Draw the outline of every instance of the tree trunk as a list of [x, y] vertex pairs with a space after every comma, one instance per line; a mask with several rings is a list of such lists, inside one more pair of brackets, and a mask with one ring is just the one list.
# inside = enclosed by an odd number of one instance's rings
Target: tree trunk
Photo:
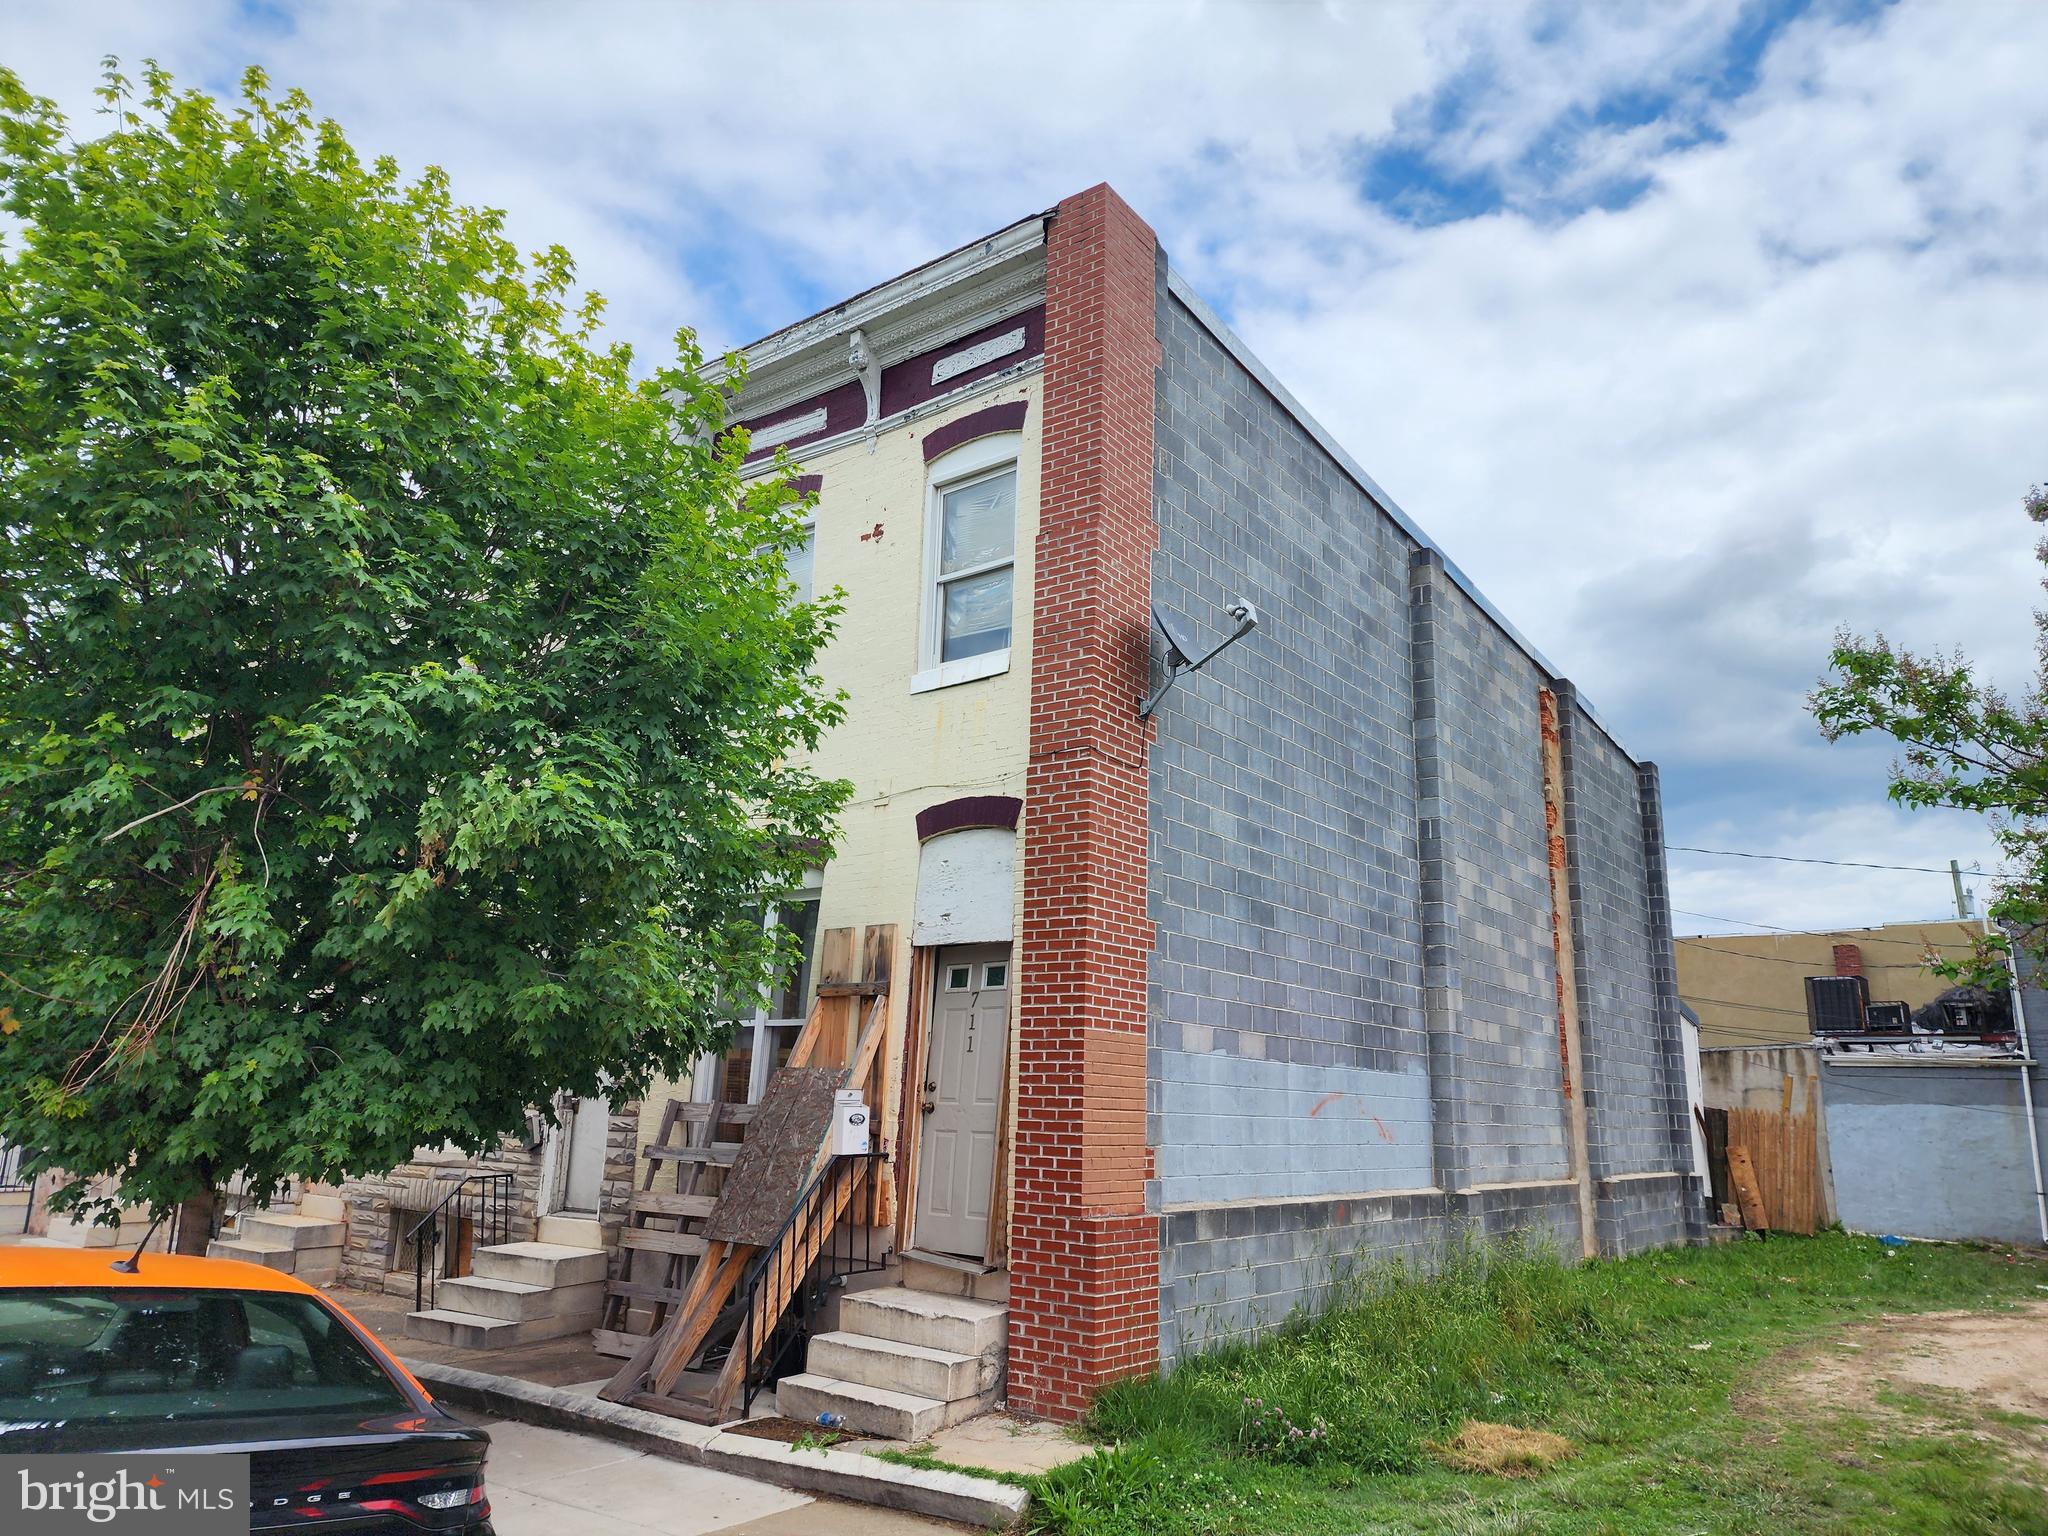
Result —
[[173, 1253], [204, 1256], [212, 1236], [212, 1220], [217, 1197], [215, 1190], [210, 1181], [180, 1204], [176, 1214]]

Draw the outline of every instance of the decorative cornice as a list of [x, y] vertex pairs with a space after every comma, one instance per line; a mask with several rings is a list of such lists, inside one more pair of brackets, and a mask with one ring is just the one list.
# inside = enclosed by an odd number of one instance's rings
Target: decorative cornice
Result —
[[[755, 420], [860, 376], [851, 361], [850, 337], [857, 330], [872, 366], [886, 367], [939, 347], [946, 341], [1035, 307], [1042, 300], [1044, 285], [1043, 219], [1035, 217], [746, 347], [749, 375], [730, 416]], [[721, 364], [706, 368], [705, 377], [715, 383], [724, 377]]]
[[[1044, 365], [1043, 355], [1036, 355], [1022, 361], [1012, 368], [974, 380], [958, 389], [882, 418], [874, 423], [805, 443], [792, 455], [802, 462], [812, 462], [847, 445], [956, 407], [977, 395], [1010, 385], [1022, 378], [1041, 371]], [[774, 470], [774, 458], [765, 455], [750, 460], [741, 470], [743, 479], [751, 480]]]

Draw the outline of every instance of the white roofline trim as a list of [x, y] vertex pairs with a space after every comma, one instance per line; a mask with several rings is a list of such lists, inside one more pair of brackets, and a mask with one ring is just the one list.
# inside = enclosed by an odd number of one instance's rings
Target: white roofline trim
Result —
[[[1484, 614], [1553, 682], [1567, 679], [1479, 589], [1429, 534], [1423, 530], [1306, 409], [1219, 316], [1169, 261], [1167, 277], [1168, 294], [1181, 302], [1197, 320], [1396, 524], [1419, 545], [1436, 553], [1442, 561], [1447, 575]], [[1579, 707], [1632, 763], [1638, 762], [1582, 693], [1576, 693]]]

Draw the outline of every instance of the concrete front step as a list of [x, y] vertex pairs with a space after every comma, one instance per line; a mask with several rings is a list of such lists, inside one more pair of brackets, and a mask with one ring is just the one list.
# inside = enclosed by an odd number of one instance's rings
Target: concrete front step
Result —
[[920, 1395], [877, 1388], [809, 1373], [782, 1378], [775, 1391], [779, 1415], [802, 1422], [818, 1422], [821, 1415], [832, 1414], [857, 1433], [916, 1443], [980, 1410], [972, 1399], [958, 1406]]
[[[597, 1312], [561, 1317], [543, 1317], [514, 1321], [438, 1307], [407, 1314], [405, 1329], [407, 1336], [438, 1344], [470, 1349], [489, 1350], [588, 1332], [600, 1318]], [[452, 1282], [442, 1281], [443, 1290]]]
[[605, 1289], [601, 1281], [569, 1286], [550, 1287], [473, 1275], [466, 1277], [441, 1279], [435, 1291], [436, 1309], [471, 1313], [495, 1319], [517, 1322], [568, 1315], [593, 1317], [602, 1310]]
[[603, 1281], [607, 1276], [608, 1256], [604, 1249], [578, 1247], [542, 1242], [520, 1242], [493, 1245], [476, 1249], [472, 1256], [472, 1277], [542, 1287], [569, 1287]]
[[840, 1299], [840, 1331], [961, 1355], [981, 1356], [1001, 1353], [1007, 1337], [1007, 1307], [1001, 1304], [898, 1287], [849, 1294]]
[[341, 1222], [345, 1225], [349, 1212], [346, 1200], [340, 1194], [308, 1191], [299, 1195], [297, 1202], [297, 1214], [317, 1219]]
[[291, 1247], [251, 1241], [243, 1238], [216, 1238], [207, 1245], [206, 1256], [210, 1258], [229, 1259], [258, 1265], [288, 1273], [293, 1271], [297, 1251]]
[[816, 1335], [809, 1342], [806, 1364], [807, 1374], [948, 1402], [970, 1397], [995, 1386], [996, 1360], [991, 1356], [966, 1355], [845, 1332]]
[[994, 1268], [907, 1250], [901, 1256], [901, 1283], [909, 1289], [964, 1297], [1006, 1305], [1009, 1295], [1009, 1275], [1006, 1269]]
[[250, 1211], [240, 1217], [236, 1240], [256, 1245], [308, 1249], [340, 1247], [347, 1241], [347, 1223], [342, 1221], [307, 1215]]

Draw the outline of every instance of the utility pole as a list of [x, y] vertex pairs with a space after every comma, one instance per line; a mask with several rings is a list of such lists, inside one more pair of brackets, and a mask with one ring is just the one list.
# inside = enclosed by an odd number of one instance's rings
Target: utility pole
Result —
[[1962, 880], [1959, 861], [1953, 858], [1949, 861], [1958, 921], [1968, 921], [1970, 917], [1969, 897]]

